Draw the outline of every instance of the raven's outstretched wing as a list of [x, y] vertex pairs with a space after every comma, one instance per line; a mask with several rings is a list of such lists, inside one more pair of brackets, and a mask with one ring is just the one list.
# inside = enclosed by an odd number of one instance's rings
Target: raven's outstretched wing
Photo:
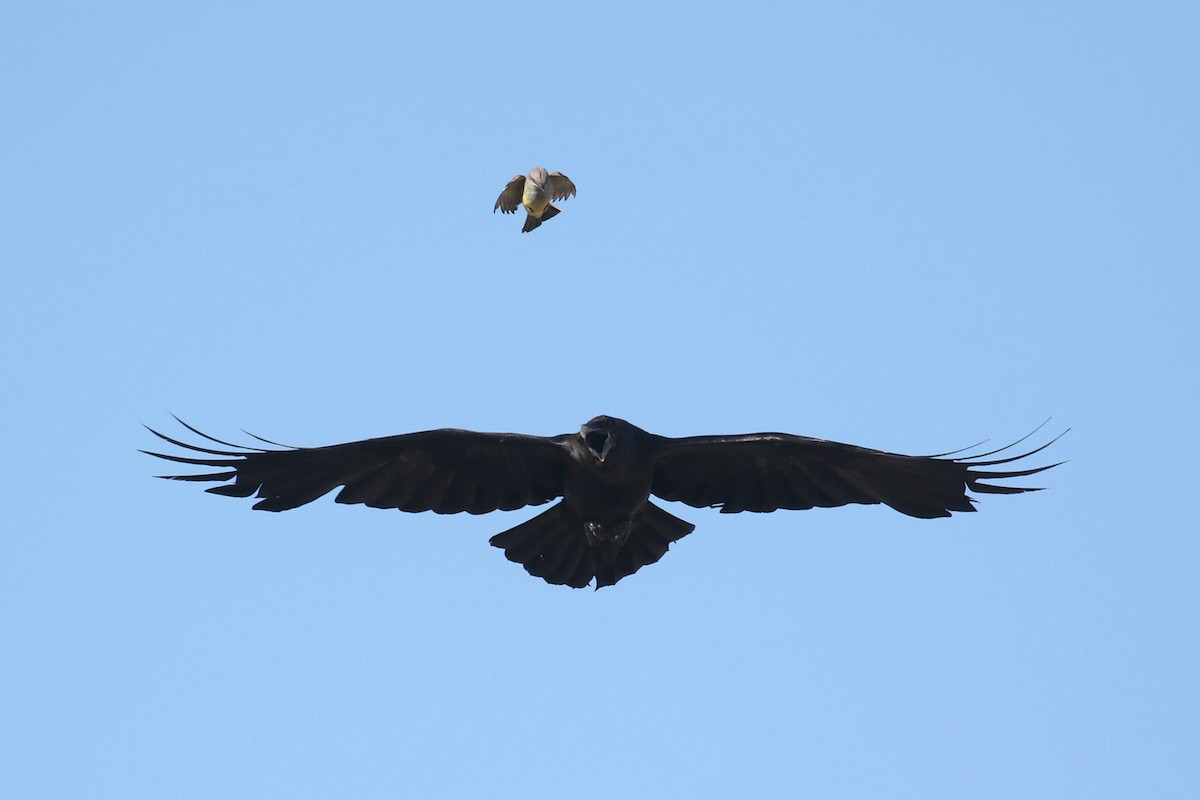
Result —
[[1030, 451], [991, 460], [981, 460], [1017, 445], [973, 456], [908, 456], [807, 437], [776, 433], [693, 437], [665, 440], [656, 456], [652, 493], [665, 500], [680, 501], [696, 507], [718, 507], [725, 513], [883, 503], [902, 513], [919, 518], [947, 517], [953, 512], [975, 511], [967, 492], [1010, 494], [1038, 489], [995, 485], [983, 481], [1034, 475], [1058, 464], [1022, 469], [987, 469], [1015, 462], [1039, 452], [1059, 438]]
[[217, 440], [179, 421], [195, 434], [229, 449], [212, 449], [182, 442], [150, 429], [156, 436], [201, 456], [173, 455], [144, 451], [151, 455], [179, 463], [216, 468], [220, 471], [193, 475], [163, 475], [167, 479], [234, 483], [208, 488], [209, 492], [228, 496], [261, 498], [253, 508], [279, 512], [312, 502], [336, 488], [343, 487], [335, 499], [341, 503], [362, 503], [375, 508], [396, 508], [409, 512], [432, 511], [445, 514], [464, 512], [478, 514], [544, 503], [561, 495], [568, 456], [561, 437], [548, 438], [517, 434], [482, 433], [455, 429], [434, 430], [315, 448], [282, 447], [275, 449], [240, 446]]

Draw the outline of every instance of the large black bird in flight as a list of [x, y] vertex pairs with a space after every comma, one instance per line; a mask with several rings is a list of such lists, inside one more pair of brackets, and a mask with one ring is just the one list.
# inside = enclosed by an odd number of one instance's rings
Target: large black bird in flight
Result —
[[217, 440], [179, 421], [192, 432], [227, 449], [213, 449], [177, 440], [150, 429], [156, 436], [201, 456], [146, 452], [166, 460], [218, 470], [200, 474], [159, 476], [177, 480], [230, 483], [206, 489], [219, 495], [260, 498], [253, 508], [278, 512], [307, 504], [341, 486], [335, 501], [416, 512], [481, 514], [562, 500], [544, 512], [491, 538], [490, 542], [532, 574], [552, 584], [608, 586], [660, 559], [673, 544], [695, 528], [649, 501], [649, 495], [698, 507], [718, 507], [723, 514], [882, 503], [913, 517], [932, 518], [976, 510], [967, 493], [1012, 494], [1038, 490], [984, 482], [1034, 475], [1058, 464], [1019, 469], [1004, 467], [1039, 452], [1058, 438], [1027, 452], [984, 460], [1016, 445], [968, 457], [960, 451], [933, 456], [907, 456], [819, 439], [779, 433], [671, 438], [652, 434], [616, 417], [598, 416], [582, 426], [579, 432], [550, 437], [442, 429], [314, 448], [287, 447], [261, 439], [272, 448], [247, 447]]

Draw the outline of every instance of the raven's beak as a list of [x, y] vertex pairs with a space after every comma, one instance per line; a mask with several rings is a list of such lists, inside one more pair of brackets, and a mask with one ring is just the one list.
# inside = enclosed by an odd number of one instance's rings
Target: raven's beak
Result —
[[580, 434], [587, 446], [601, 462], [605, 461], [607, 455], [613, 445], [613, 438], [610, 432], [601, 429], [585, 426], [581, 427]]

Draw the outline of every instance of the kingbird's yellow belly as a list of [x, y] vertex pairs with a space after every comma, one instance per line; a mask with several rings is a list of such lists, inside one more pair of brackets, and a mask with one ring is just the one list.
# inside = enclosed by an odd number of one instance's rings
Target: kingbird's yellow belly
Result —
[[539, 218], [549, 204], [549, 200], [545, 193], [539, 192], [532, 192], [526, 191], [523, 195], [522, 202], [528, 213]]

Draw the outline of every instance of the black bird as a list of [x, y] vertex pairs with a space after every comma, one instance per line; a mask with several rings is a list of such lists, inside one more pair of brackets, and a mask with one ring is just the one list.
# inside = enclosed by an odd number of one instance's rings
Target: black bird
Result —
[[142, 452], [175, 462], [219, 469], [204, 474], [159, 476], [167, 479], [210, 482], [234, 481], [206, 491], [227, 496], [261, 498], [253, 508], [278, 512], [307, 504], [342, 486], [335, 501], [416, 512], [481, 514], [563, 499], [551, 508], [489, 540], [530, 573], [550, 583], [582, 588], [594, 579], [596, 588], [612, 585], [661, 558], [671, 545], [695, 528], [649, 501], [649, 496], [732, 513], [882, 503], [913, 517], [932, 518], [976, 510], [966, 493], [1015, 494], [1038, 489], [990, 484], [983, 481], [1030, 476], [1058, 465], [1018, 469], [986, 469], [1022, 460], [1048, 447], [1056, 438], [1030, 451], [983, 461], [1017, 444], [969, 457], [958, 451], [932, 456], [908, 456], [807, 437], [778, 433], [672, 438], [652, 434], [616, 417], [597, 416], [575, 433], [551, 437], [441, 429], [315, 448], [294, 448], [259, 439], [273, 448], [247, 447], [217, 440], [180, 421], [190, 431], [229, 450], [187, 444], [150, 429], [158, 437], [203, 457]]

